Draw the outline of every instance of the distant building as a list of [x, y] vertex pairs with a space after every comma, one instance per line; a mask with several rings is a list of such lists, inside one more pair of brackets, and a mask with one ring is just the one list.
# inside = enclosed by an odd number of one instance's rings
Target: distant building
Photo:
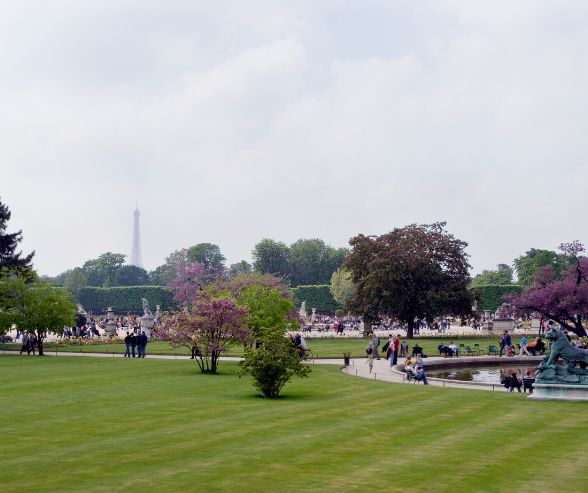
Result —
[[143, 268], [141, 249], [140, 232], [140, 212], [137, 206], [133, 214], [134, 215], [133, 238], [131, 254], [129, 264], [132, 265]]

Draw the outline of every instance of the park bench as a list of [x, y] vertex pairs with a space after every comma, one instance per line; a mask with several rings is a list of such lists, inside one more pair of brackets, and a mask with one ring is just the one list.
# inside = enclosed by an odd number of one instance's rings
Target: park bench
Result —
[[513, 392], [515, 388], [520, 392], [521, 392], [521, 384], [518, 380], [518, 379], [511, 376], [509, 377], [504, 377], [504, 379], [500, 381], [504, 386], [506, 388], [511, 392]]
[[534, 388], [533, 384], [535, 383], [535, 378], [527, 377], [523, 377], [523, 392], [525, 392], [529, 389], [529, 393], [533, 393]]

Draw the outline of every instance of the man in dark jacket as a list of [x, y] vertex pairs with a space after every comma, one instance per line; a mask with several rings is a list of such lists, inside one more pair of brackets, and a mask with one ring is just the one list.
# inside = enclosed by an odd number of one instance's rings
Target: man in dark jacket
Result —
[[142, 331], [141, 335], [139, 337], [139, 357], [144, 359], [145, 355], [146, 347], [148, 340], [147, 335], [146, 337], [145, 331]]
[[135, 349], [137, 346], [139, 342], [139, 338], [138, 334], [133, 333], [133, 334], [131, 337], [131, 342], [132, 356], [134, 359], [136, 355], [135, 353]]
[[125, 350], [124, 357], [131, 357], [131, 351], [130, 353], [131, 345], [131, 336], [129, 332], [127, 330], [127, 333], [124, 339], [126, 349]]

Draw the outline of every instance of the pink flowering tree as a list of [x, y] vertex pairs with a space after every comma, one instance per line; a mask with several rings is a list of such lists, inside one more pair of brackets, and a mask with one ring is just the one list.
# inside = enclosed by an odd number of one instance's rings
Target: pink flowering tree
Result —
[[215, 298], [204, 292], [182, 311], [168, 315], [164, 315], [161, 326], [156, 329], [156, 335], [160, 338], [169, 342], [175, 347], [184, 346], [193, 351], [194, 358], [202, 372], [209, 373], [216, 373], [220, 356], [228, 350], [229, 345], [233, 342], [247, 343], [250, 338], [250, 331], [247, 326], [247, 310], [237, 305], [234, 300], [227, 298]]
[[552, 266], [545, 267], [536, 273], [533, 284], [518, 295], [510, 295], [504, 298], [516, 309], [528, 313], [534, 312], [561, 325], [579, 336], [586, 336], [587, 334], [584, 324], [588, 318], [588, 258], [579, 255], [585, 250], [582, 244], [576, 241], [571, 243], [563, 244], [559, 247], [570, 260], [570, 264], [558, 275]]
[[188, 306], [201, 295], [205, 285], [205, 269], [203, 265], [198, 263], [188, 263], [190, 264], [180, 265], [177, 267], [176, 276], [170, 285], [174, 293], [174, 299], [180, 306], [184, 308]]

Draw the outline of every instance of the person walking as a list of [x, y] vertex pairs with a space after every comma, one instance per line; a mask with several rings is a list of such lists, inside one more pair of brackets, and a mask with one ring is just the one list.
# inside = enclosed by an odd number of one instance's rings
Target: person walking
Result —
[[130, 352], [131, 346], [131, 336], [129, 331], [128, 330], [124, 339], [125, 345], [125, 350], [124, 357], [131, 357], [131, 350]]
[[144, 359], [146, 350], [146, 346], [148, 342], [148, 338], [144, 330], [139, 337], [139, 357]]
[[29, 354], [30, 356], [31, 350], [34, 357], [35, 355], [35, 345], [37, 344], [37, 340], [36, 336], [33, 331], [32, 333], [31, 331], [29, 338], [29, 342], [27, 348], [27, 354]]
[[523, 335], [521, 338], [520, 347], [520, 351], [519, 355], [521, 356], [524, 354], [528, 356], [530, 356], [530, 354], [527, 349], [527, 344], [526, 337]]
[[29, 352], [28, 348], [29, 344], [29, 336], [27, 332], [24, 332], [22, 336], [22, 346], [19, 354], [22, 355], [24, 351], [27, 351], [27, 355]]
[[373, 332], [372, 345], [372, 353], [374, 357], [378, 360], [380, 360], [380, 357], [378, 352], [378, 348], [380, 344], [380, 340], [378, 336], [374, 333]]

